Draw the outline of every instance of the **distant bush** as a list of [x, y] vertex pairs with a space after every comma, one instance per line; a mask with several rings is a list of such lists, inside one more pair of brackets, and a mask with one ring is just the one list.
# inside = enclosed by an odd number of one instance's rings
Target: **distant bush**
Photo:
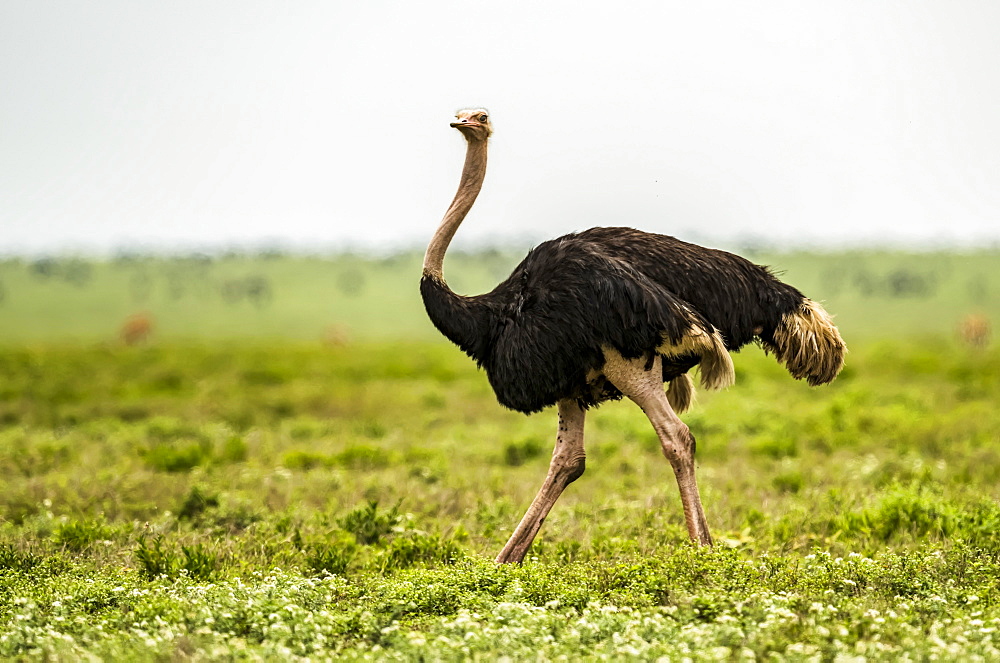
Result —
[[144, 428], [147, 437], [157, 440], [166, 441], [171, 441], [180, 438], [201, 437], [201, 433], [198, 427], [182, 420], [180, 418], [167, 416], [155, 416], [147, 420]]
[[256, 366], [247, 369], [242, 372], [242, 379], [246, 384], [253, 385], [271, 386], [284, 384], [290, 381], [295, 375], [279, 367], [273, 366], [264, 367]]
[[211, 447], [206, 441], [176, 441], [159, 443], [147, 448], [142, 455], [145, 462], [151, 469], [166, 472], [184, 472], [211, 461]]
[[183, 557], [180, 568], [186, 571], [188, 575], [196, 580], [207, 581], [216, 577], [221, 567], [218, 557], [208, 551], [202, 543], [189, 546], [182, 546], [181, 550]]
[[139, 539], [135, 557], [139, 565], [140, 574], [150, 581], [159, 577], [176, 578], [183, 573], [196, 580], [210, 580], [217, 576], [221, 566], [219, 558], [209, 552], [202, 543], [189, 546], [181, 546], [180, 553], [164, 548], [163, 537], [159, 535], [149, 546], [144, 536]]
[[366, 281], [365, 273], [357, 269], [348, 269], [341, 272], [337, 277], [335, 281], [335, 285], [340, 292], [347, 296], [353, 297], [361, 295], [365, 289]]
[[347, 537], [341, 537], [331, 541], [325, 541], [308, 546], [305, 551], [306, 557], [306, 563], [309, 569], [318, 574], [344, 575], [358, 555], [357, 543]]
[[394, 505], [391, 509], [384, 511], [378, 510], [378, 501], [369, 501], [369, 503], [350, 512], [338, 520], [340, 527], [353, 534], [358, 542], [364, 545], [370, 545], [378, 543], [383, 537], [391, 532], [401, 521], [401, 517], [398, 512], [399, 504]]
[[248, 275], [248, 276], [230, 279], [223, 282], [220, 287], [220, 294], [227, 303], [236, 304], [245, 299], [254, 305], [260, 307], [270, 303], [273, 298], [273, 290], [270, 279], [266, 276], [259, 274]]
[[281, 465], [286, 468], [297, 470], [308, 470], [320, 467], [329, 467], [332, 463], [331, 458], [327, 455], [315, 452], [303, 450], [294, 450], [288, 452], [283, 455]]
[[29, 274], [40, 280], [46, 280], [52, 278], [58, 278], [77, 286], [85, 285], [91, 280], [92, 266], [89, 262], [75, 258], [61, 259], [46, 257], [34, 261], [28, 265]]
[[991, 501], [982, 503], [975, 508], [953, 503], [926, 489], [897, 486], [869, 508], [844, 514], [835, 519], [835, 527], [849, 534], [870, 536], [881, 542], [887, 542], [900, 535], [920, 538], [931, 537], [948, 540], [959, 534], [970, 543], [995, 550], [1000, 549], [1000, 506]]
[[114, 530], [103, 521], [69, 520], [58, 524], [53, 534], [53, 540], [56, 545], [78, 552], [83, 550], [94, 542], [111, 538]]
[[389, 466], [392, 460], [390, 453], [382, 448], [368, 445], [351, 445], [331, 458], [336, 464], [353, 469], [366, 470], [383, 468]]
[[329, 434], [331, 429], [330, 422], [307, 418], [297, 418], [289, 421], [288, 426], [288, 433], [292, 439], [299, 440], [308, 440], [317, 439]]
[[778, 490], [785, 493], [798, 493], [802, 488], [804, 484], [804, 480], [802, 474], [797, 471], [789, 471], [776, 475], [772, 481], [772, 485]]
[[237, 435], [232, 435], [223, 443], [218, 455], [218, 461], [225, 463], [237, 463], [245, 461], [249, 452], [248, 446], [244, 439]]
[[389, 432], [385, 424], [375, 419], [366, 419], [357, 426], [357, 429], [360, 434], [372, 439], [379, 439], [385, 436]]
[[451, 564], [464, 556], [462, 549], [455, 537], [445, 537], [440, 534], [428, 534], [416, 532], [394, 538], [388, 545], [378, 561], [378, 567], [380, 572], [384, 573], [395, 570], [407, 568], [419, 563], [432, 564]]
[[0, 546], [0, 570], [28, 571], [38, 566], [43, 562], [42, 558], [29, 551], [23, 551], [17, 550], [12, 544], [4, 544]]
[[799, 452], [797, 439], [788, 435], [766, 433], [757, 437], [749, 444], [749, 448], [752, 453], [777, 459], [789, 457], [797, 456]]
[[135, 552], [135, 556], [140, 568], [140, 573], [146, 578], [151, 580], [161, 576], [174, 577], [179, 564], [175, 554], [163, 549], [163, 536], [158, 536], [151, 545], [147, 545], [145, 537], [141, 537], [138, 542], [138, 546]]
[[198, 486], [193, 486], [189, 491], [183, 502], [177, 510], [177, 517], [181, 520], [192, 520], [197, 518], [207, 510], [218, 507], [219, 503], [218, 495], [213, 493], [206, 493]]
[[546, 448], [545, 444], [539, 439], [535, 437], [531, 437], [518, 441], [510, 442], [505, 445], [503, 459], [504, 464], [510, 466], [518, 466], [522, 465], [526, 462], [543, 454]]
[[878, 275], [866, 269], [861, 269], [853, 274], [852, 283], [856, 291], [863, 296], [868, 297], [881, 295], [893, 298], [927, 298], [932, 296], [936, 293], [938, 278], [934, 273], [924, 272], [909, 268], [897, 268], [882, 275]]

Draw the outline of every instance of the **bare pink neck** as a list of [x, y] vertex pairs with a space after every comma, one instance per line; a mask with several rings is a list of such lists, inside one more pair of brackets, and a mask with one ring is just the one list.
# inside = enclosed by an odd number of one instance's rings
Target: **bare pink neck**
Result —
[[468, 139], [466, 158], [458, 190], [442, 221], [428, 245], [423, 264], [423, 274], [443, 281], [443, 262], [445, 254], [458, 228], [472, 207], [481, 189], [485, 176], [487, 160], [487, 140]]

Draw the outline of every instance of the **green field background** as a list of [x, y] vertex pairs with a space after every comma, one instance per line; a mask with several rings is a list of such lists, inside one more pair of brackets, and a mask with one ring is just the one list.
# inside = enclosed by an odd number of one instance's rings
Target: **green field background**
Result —
[[[156, 338], [218, 340], [245, 339], [352, 340], [440, 340], [423, 311], [417, 288], [422, 255], [414, 251], [380, 258], [343, 254], [323, 258], [270, 254], [181, 257], [124, 256], [104, 261], [64, 258], [0, 260], [0, 344], [77, 341], [88, 342], [114, 341], [126, 316], [142, 312], [152, 317]], [[1000, 251], [906, 253], [869, 251], [771, 253], [743, 250], [742, 254], [770, 267], [810, 297], [826, 304], [848, 342], [912, 336], [953, 336], [963, 316], [979, 313], [995, 318], [1000, 314]], [[488, 291], [511, 271], [524, 254], [518, 251], [485, 250], [448, 256], [445, 275], [456, 292], [472, 294]], [[242, 294], [248, 282], [263, 284], [267, 294], [254, 298]]]
[[[0, 658], [14, 660], [599, 660], [732, 661], [1000, 660], [1000, 348], [986, 334], [970, 340], [959, 332], [964, 320], [1000, 321], [1000, 252], [743, 252], [830, 309], [850, 348], [845, 369], [832, 384], [810, 389], [753, 345], [736, 355], [736, 386], [721, 392], [703, 392], [683, 418], [697, 439], [698, 478], [715, 547], [690, 545], [673, 474], [643, 413], [630, 402], [606, 403], [587, 414], [587, 470], [559, 499], [521, 567], [491, 563], [544, 478], [557, 425], [552, 410], [528, 417], [499, 407], [484, 374], [428, 323], [417, 290], [422, 254], [310, 256], [273, 253], [175, 257], [124, 255], [102, 261], [69, 257], [0, 259]], [[504, 277], [521, 257], [517, 251], [490, 250], [449, 255], [444, 272], [457, 292], [484, 292]], [[153, 321], [150, 337], [130, 346], [120, 338], [124, 322], [137, 314]]]

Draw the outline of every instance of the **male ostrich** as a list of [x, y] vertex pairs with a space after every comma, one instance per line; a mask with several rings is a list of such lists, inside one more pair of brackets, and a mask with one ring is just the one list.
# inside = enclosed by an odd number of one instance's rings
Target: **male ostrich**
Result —
[[817, 385], [834, 380], [842, 366], [846, 346], [826, 310], [763, 268], [733, 254], [626, 227], [595, 228], [548, 241], [531, 250], [510, 276], [490, 292], [479, 296], [457, 295], [444, 282], [442, 267], [446, 249], [481, 189], [487, 164], [487, 142], [493, 130], [486, 110], [461, 110], [452, 124], [467, 139], [467, 155], [457, 194], [428, 245], [419, 289], [433, 325], [483, 367], [501, 405], [529, 414], [555, 404], [559, 414], [558, 433], [547, 477], [520, 523], [496, 559], [497, 563], [520, 563], [554, 503], [565, 488], [585, 472], [583, 436], [585, 411], [591, 406], [626, 395], [648, 416], [675, 474], [690, 539], [706, 546], [712, 542], [695, 480], [693, 435], [678, 417], [692, 402], [693, 385], [687, 371], [699, 364], [701, 385], [712, 390], [727, 387], [735, 381], [731, 352], [754, 340], [784, 364], [793, 377]]

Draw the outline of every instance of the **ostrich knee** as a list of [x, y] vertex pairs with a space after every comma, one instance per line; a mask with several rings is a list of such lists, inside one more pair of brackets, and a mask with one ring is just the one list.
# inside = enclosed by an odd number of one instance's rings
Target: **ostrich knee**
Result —
[[580, 451], [563, 452], [557, 449], [552, 458], [550, 470], [555, 477], [561, 482], [563, 486], [567, 486], [583, 475], [586, 466], [585, 455]]
[[661, 448], [664, 455], [673, 467], [681, 463], [693, 463], [696, 449], [696, 441], [688, 426], [682, 422], [678, 422], [664, 426], [660, 433]]
[[661, 441], [661, 447], [674, 472], [679, 488], [684, 509], [685, 520], [690, 538], [701, 545], [712, 545], [712, 541], [695, 478], [695, 466], [694, 457], [696, 444], [695, 439], [688, 426], [679, 421], [667, 423], [657, 428]]
[[558, 481], [563, 488], [578, 479], [585, 471], [585, 453], [582, 437], [583, 432], [582, 423], [582, 418], [577, 422], [578, 409], [567, 407], [564, 403], [560, 403], [558, 432], [550, 463], [549, 478]]

